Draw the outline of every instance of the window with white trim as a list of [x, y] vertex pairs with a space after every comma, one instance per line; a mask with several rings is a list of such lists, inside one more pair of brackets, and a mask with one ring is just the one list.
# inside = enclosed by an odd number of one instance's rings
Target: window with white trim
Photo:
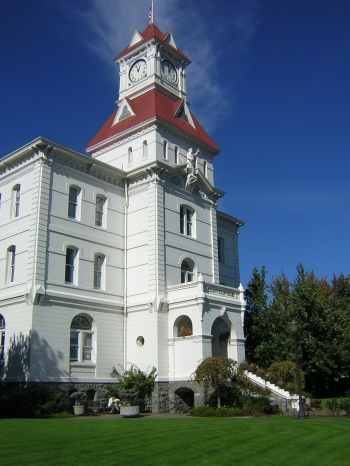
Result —
[[15, 217], [15, 218], [20, 216], [20, 210], [21, 192], [21, 188], [20, 184], [16, 184], [13, 188], [12, 196], [12, 205], [13, 217]]
[[168, 159], [168, 143], [165, 139], [163, 142], [163, 159], [166, 160]]
[[82, 314], [78, 314], [73, 320], [71, 324], [70, 335], [70, 362], [93, 362], [94, 353], [93, 350], [94, 341], [93, 338], [94, 337], [92, 325], [92, 320], [89, 316]]
[[78, 249], [74, 247], [70, 246], [71, 247], [67, 247], [66, 252], [65, 275], [65, 282], [69, 284], [77, 284], [78, 280]]
[[74, 219], [79, 220], [80, 212], [80, 204], [81, 190], [79, 187], [75, 186], [70, 186], [69, 189], [68, 210], [68, 216], [70, 219]]
[[181, 205], [180, 208], [180, 233], [187, 236], [194, 237], [195, 235], [195, 226], [194, 222], [195, 218], [195, 213], [193, 209], [185, 205]]
[[175, 146], [174, 153], [174, 163], [177, 165], [179, 162], [179, 150], [178, 146]]
[[95, 254], [94, 261], [94, 288], [98, 290], [104, 289], [105, 287], [105, 263], [106, 259], [105, 255], [98, 253], [99, 254]]
[[106, 204], [107, 198], [103, 195], [97, 195], [96, 198], [95, 220], [95, 225], [101, 227], [105, 227], [106, 225]]
[[188, 337], [193, 335], [193, 328], [192, 321], [188, 316], [184, 315], [182, 315], [177, 318], [174, 324], [174, 326], [173, 333], [175, 338], [178, 337]]
[[218, 258], [219, 262], [223, 264], [224, 262], [224, 249], [225, 245], [224, 242], [224, 238], [219, 236], [218, 239]]
[[143, 142], [143, 159], [147, 159], [148, 157], [148, 143], [145, 139]]
[[182, 264], [181, 265], [181, 283], [189, 283], [193, 281], [194, 279], [194, 267], [195, 269], [194, 263], [192, 260], [187, 258], [188, 259], [183, 260]]
[[0, 365], [2, 364], [4, 360], [5, 350], [5, 334], [6, 330], [5, 321], [4, 317], [0, 314]]
[[128, 163], [130, 166], [133, 162], [133, 151], [131, 147], [129, 147], [128, 150]]
[[16, 247], [15, 245], [11, 245], [7, 250], [7, 282], [12, 284], [15, 280], [15, 276], [16, 256]]

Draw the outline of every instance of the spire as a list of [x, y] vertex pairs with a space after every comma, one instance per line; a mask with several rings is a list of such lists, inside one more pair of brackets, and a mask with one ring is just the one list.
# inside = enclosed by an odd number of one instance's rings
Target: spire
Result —
[[149, 10], [149, 24], [154, 24], [154, 0], [151, 1], [151, 6]]

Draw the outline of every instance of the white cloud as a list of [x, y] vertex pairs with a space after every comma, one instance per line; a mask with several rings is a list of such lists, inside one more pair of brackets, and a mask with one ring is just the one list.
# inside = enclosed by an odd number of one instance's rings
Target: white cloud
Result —
[[[172, 32], [178, 45], [194, 60], [188, 71], [188, 85], [190, 102], [200, 120], [210, 129], [216, 126], [222, 117], [233, 109], [235, 96], [235, 82], [239, 73], [239, 58], [246, 49], [256, 32], [257, 0], [234, 0], [226, 5], [221, 17], [211, 20], [203, 11], [202, 2], [191, 0], [156, 0], [157, 9], [156, 20], [162, 30]], [[77, 12], [87, 27], [86, 44], [95, 53], [109, 66], [113, 66], [112, 58], [129, 43], [135, 28], [141, 31], [146, 27], [150, 0], [89, 0], [86, 10]], [[229, 83], [219, 76], [219, 70], [225, 66], [224, 57], [232, 58], [237, 67], [235, 77], [228, 77]]]

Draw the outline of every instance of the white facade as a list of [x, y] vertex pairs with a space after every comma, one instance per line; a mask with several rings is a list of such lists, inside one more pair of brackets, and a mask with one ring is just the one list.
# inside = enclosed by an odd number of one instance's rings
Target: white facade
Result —
[[[0, 160], [0, 307], [2, 376], [7, 380], [103, 383], [113, 381], [112, 370], [134, 364], [144, 370], [156, 367], [159, 381], [188, 381], [198, 364], [210, 355], [227, 355], [240, 362], [244, 359], [243, 315], [245, 308], [243, 289], [240, 285], [237, 237], [241, 221], [216, 210], [222, 193], [214, 187], [213, 165], [215, 153], [200, 140], [196, 143], [190, 136], [155, 118], [129, 128], [107, 141], [89, 148], [89, 156], [80, 154], [43, 138], [39, 138]], [[150, 59], [147, 66], [152, 71], [143, 82], [128, 86], [129, 54], [121, 60], [121, 86], [118, 112], [132, 97], [160, 85], [179, 98], [185, 98], [185, 61], [173, 61], [179, 72], [177, 87], [161, 81], [160, 63], [165, 59], [152, 40], [131, 52], [130, 59], [134, 62], [145, 52]], [[196, 163], [190, 170], [188, 155], [191, 147], [201, 148]]]

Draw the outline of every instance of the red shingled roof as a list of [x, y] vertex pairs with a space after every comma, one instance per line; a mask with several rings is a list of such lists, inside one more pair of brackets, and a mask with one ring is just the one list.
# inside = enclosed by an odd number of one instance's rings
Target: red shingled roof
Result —
[[87, 150], [90, 151], [92, 147], [98, 144], [117, 136], [117, 135], [142, 123], [155, 118], [162, 122], [168, 123], [185, 134], [208, 148], [211, 152], [216, 153], [220, 150], [218, 147], [203, 128], [191, 112], [195, 128], [189, 124], [185, 118], [176, 116], [182, 101], [181, 99], [167, 95], [157, 89], [153, 89], [129, 101], [128, 102], [136, 114], [113, 125], [117, 110], [113, 113], [107, 121], [101, 128], [93, 139], [88, 143]]
[[183, 59], [188, 62], [191, 60], [179, 49], [172, 46], [169, 42], [170, 34], [168, 33], [164, 33], [154, 24], [149, 24], [147, 28], [141, 33], [142, 39], [133, 45], [126, 48], [116, 57], [119, 59], [126, 55], [130, 52], [138, 47], [142, 44], [147, 42], [152, 39], [155, 39], [162, 43], [167, 45]]

